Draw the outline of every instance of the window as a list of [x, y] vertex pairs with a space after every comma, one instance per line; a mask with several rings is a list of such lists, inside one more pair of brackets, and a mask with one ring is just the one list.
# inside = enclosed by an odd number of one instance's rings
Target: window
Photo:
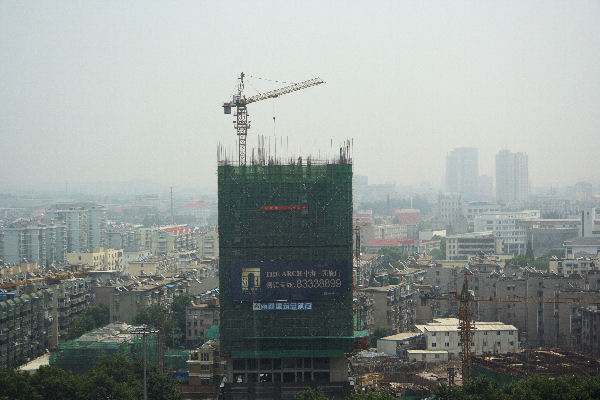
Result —
[[445, 332], [445, 336], [449, 336], [449, 332]]
[[201, 355], [201, 361], [209, 361], [210, 357], [209, 353], [207, 352], [202, 352]]
[[501, 331], [497, 331], [497, 335], [501, 335]]
[[489, 332], [485, 331], [484, 330], [483, 335], [487, 336], [489, 334], [487, 333]]
[[510, 346], [514, 346], [514, 341], [510, 341], [512, 342], [509, 342]]
[[439, 354], [435, 354], [435, 358], [438, 359], [439, 359], [440, 355]]
[[446, 342], [445, 345], [445, 347], [449, 347], [449, 342]]
[[431, 342], [431, 347], [436, 347], [436, 343], [434, 341], [432, 344]]
[[436, 332], [432, 332], [431, 336], [435, 337], [436, 336]]
[[507, 334], [512, 335], [514, 334], [514, 331], [508, 331], [510, 332]]

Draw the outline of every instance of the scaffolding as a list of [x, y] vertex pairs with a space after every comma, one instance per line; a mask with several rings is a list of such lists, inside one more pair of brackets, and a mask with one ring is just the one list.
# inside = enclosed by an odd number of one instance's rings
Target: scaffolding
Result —
[[[131, 333], [133, 326], [125, 323], [112, 323], [104, 327], [96, 329], [76, 339], [60, 344], [58, 351], [50, 355], [50, 364], [78, 374], [87, 373], [95, 363], [105, 356], [113, 356], [119, 354], [125, 354], [129, 359], [142, 358], [144, 350], [143, 338], [139, 335]], [[156, 334], [154, 333], [146, 336], [146, 350], [148, 363], [158, 363]]]
[[[218, 167], [219, 219], [221, 322], [220, 328], [221, 350], [235, 358], [257, 357], [262, 358], [293, 357], [342, 357], [344, 353], [352, 351], [353, 338], [351, 277], [352, 273], [352, 166], [346, 157], [340, 157], [337, 163], [303, 163], [301, 159], [289, 164], [273, 163], [269, 165], [262, 163], [242, 167], [223, 163]], [[342, 264], [351, 281], [334, 299], [313, 299], [311, 310], [295, 311], [267, 311], [253, 312], [252, 303], [247, 301], [233, 301], [230, 282], [232, 264], [241, 262], [324, 263], [335, 261]]]

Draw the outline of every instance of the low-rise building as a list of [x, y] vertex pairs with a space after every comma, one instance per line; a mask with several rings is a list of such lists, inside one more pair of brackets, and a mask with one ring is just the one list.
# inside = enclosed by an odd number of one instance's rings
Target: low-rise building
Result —
[[498, 254], [502, 252], [503, 248], [502, 239], [494, 234], [490, 231], [486, 232], [481, 232], [467, 233], [447, 236], [446, 241], [446, 254], [445, 256], [447, 260], [465, 260], [472, 256], [483, 254]]
[[587, 256], [596, 257], [600, 255], [600, 238], [590, 237], [581, 237], [565, 241], [563, 245], [565, 250], [565, 258], [571, 258], [579, 256]]
[[167, 305], [172, 302], [173, 296], [187, 292], [188, 283], [187, 278], [183, 276], [162, 278], [163, 277], [150, 277], [142, 279], [134, 279], [123, 282], [111, 282], [93, 288], [94, 298], [95, 304], [104, 303], [110, 308], [110, 322], [125, 322], [130, 323], [139, 311], [154, 304]]
[[438, 240], [401, 239], [373, 239], [361, 245], [361, 249], [367, 252], [376, 252], [383, 247], [394, 247], [400, 249], [404, 254], [423, 253], [429, 253], [431, 250], [440, 248], [440, 241]]
[[491, 231], [497, 236], [502, 239], [503, 245], [503, 253], [508, 253], [516, 255], [525, 255], [528, 239], [526, 225], [524, 221], [540, 218], [540, 210], [525, 210], [523, 211], [517, 211], [484, 213], [477, 216], [474, 221], [474, 231], [478, 232]]
[[221, 379], [226, 373], [226, 362], [220, 357], [218, 341], [209, 340], [197, 349], [190, 352], [190, 359], [188, 360], [189, 376], [189, 385], [184, 386], [182, 390], [186, 396], [202, 399], [215, 399], [219, 398], [219, 386]]
[[198, 300], [188, 306], [186, 310], [186, 343], [190, 346], [197, 345], [205, 340], [207, 333], [211, 327], [219, 325], [219, 311], [218, 298], [211, 296], [206, 299]]
[[377, 340], [377, 353], [384, 353], [390, 356], [400, 356], [408, 350], [419, 348], [422, 344], [424, 336], [419, 332], [402, 332], [397, 334], [381, 338]]
[[94, 270], [118, 270], [122, 271], [124, 267], [123, 260], [123, 250], [109, 249], [98, 247], [99, 248], [94, 248], [92, 252], [68, 253], [67, 256], [67, 261], [69, 264], [86, 266]]
[[176, 272], [178, 267], [178, 257], [172, 254], [170, 255], [152, 256], [142, 259], [128, 262], [128, 272], [130, 276], [139, 276], [158, 275], [167, 273]]
[[599, 271], [598, 257], [590, 257], [582, 256], [575, 258], [558, 258], [554, 257], [549, 260], [549, 272], [558, 274], [565, 277], [574, 274], [586, 274], [591, 271]]
[[[516, 327], [500, 322], [474, 322], [474, 327], [471, 347], [473, 354], [478, 355], [486, 353], [495, 353], [504, 354], [517, 352], [519, 348], [518, 335], [518, 331]], [[431, 323], [416, 326], [419, 331], [423, 333], [425, 340], [425, 350], [432, 351], [447, 351], [449, 359], [459, 359], [461, 350], [459, 322], [458, 318], [441, 318], [435, 320]]]

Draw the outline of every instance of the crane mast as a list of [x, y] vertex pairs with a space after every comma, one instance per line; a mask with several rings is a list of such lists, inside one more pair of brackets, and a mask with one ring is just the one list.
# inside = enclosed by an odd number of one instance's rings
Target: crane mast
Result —
[[246, 144], [247, 132], [250, 128], [250, 124], [248, 117], [247, 104], [271, 98], [275, 98], [285, 94], [320, 84], [325, 83], [322, 79], [316, 78], [287, 86], [274, 90], [259, 94], [246, 98], [244, 94], [244, 79], [245, 75], [242, 71], [239, 78], [237, 91], [233, 96], [232, 101], [223, 104], [224, 114], [231, 114], [231, 109], [236, 108], [234, 124], [238, 138], [238, 143], [239, 165], [242, 166], [246, 165]]
[[455, 292], [450, 292], [452, 297], [444, 297], [436, 296], [428, 297], [429, 300], [440, 301], [456, 301], [460, 303], [458, 315], [459, 319], [459, 332], [461, 343], [461, 363], [463, 380], [471, 377], [472, 354], [471, 345], [475, 328], [472, 318], [472, 310], [469, 303], [483, 301], [483, 302], [538, 303], [560, 303], [585, 305], [600, 304], [600, 299], [580, 298], [554, 298], [532, 297], [495, 297], [475, 296], [469, 291], [468, 284], [468, 272], [465, 271], [462, 290], [460, 294]]

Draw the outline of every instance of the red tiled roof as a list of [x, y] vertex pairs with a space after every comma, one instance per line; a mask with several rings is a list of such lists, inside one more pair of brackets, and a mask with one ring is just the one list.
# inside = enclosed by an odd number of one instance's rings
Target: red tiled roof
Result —
[[173, 226], [175, 227], [170, 227], [159, 229], [161, 231], [167, 232], [176, 235], [189, 233], [193, 231], [193, 229], [183, 226]]
[[182, 207], [187, 208], [200, 208], [205, 207], [207, 203], [203, 201], [197, 201], [199, 202], [194, 202], [186, 204]]

